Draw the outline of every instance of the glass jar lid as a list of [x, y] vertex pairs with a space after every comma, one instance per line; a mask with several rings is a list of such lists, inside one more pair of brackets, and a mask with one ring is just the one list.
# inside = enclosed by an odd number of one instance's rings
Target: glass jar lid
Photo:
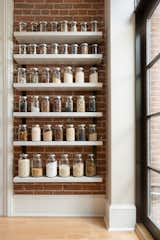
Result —
[[21, 124], [20, 123], [19, 128], [27, 128], [27, 125], [25, 124]]
[[93, 20], [89, 23], [94, 24], [92, 23], [96, 24], [99, 22], [97, 20]]
[[55, 128], [63, 128], [63, 124], [57, 124], [56, 123]]
[[51, 124], [47, 124], [42, 127], [44, 128], [51, 128], [53, 126]]
[[87, 25], [87, 23], [88, 22], [84, 21], [79, 24], [81, 25]]
[[38, 100], [39, 98], [39, 96], [31, 96], [32, 99], [34, 99]]
[[20, 153], [20, 157], [23, 159], [26, 159], [28, 156], [28, 154], [23, 153], [21, 155]]
[[18, 68], [18, 71], [21, 71], [26, 72], [26, 68]]
[[67, 124], [66, 127], [69, 128], [74, 128], [74, 124]]
[[50, 97], [48, 96], [42, 96], [42, 99], [49, 100]]
[[58, 24], [58, 22], [56, 21], [51, 21], [50, 24]]
[[38, 46], [42, 47], [40, 46], [47, 47], [47, 44], [45, 43], [43, 43]]
[[28, 47], [37, 47], [37, 44], [33, 43], [28, 45], [30, 46]]
[[41, 126], [38, 124], [34, 124], [33, 126], [32, 124], [32, 128], [36, 127], [39, 128]]
[[96, 128], [96, 124], [89, 124], [89, 127], [92, 128]]
[[59, 99], [60, 101], [61, 97], [62, 96], [55, 96], [54, 99]]
[[88, 46], [88, 43], [82, 43], [81, 46]]
[[97, 97], [95, 96], [90, 96], [87, 98], [91, 99], [95, 99]]
[[55, 67], [51, 70], [54, 71], [60, 71], [62, 69], [59, 67]]
[[74, 43], [76, 44], [72, 44], [72, 47], [78, 47], [78, 44]]
[[66, 24], [69, 22], [66, 20], [60, 21], [61, 24], [65, 23]]
[[53, 43], [50, 45], [58, 47], [60, 45], [57, 43]]
[[71, 21], [70, 24], [77, 24], [77, 21]]
[[20, 99], [22, 99], [26, 100], [27, 98], [27, 96], [19, 96]]
[[92, 44], [92, 47], [98, 47], [98, 44]]
[[76, 71], [83, 71], [85, 69], [82, 67], [76, 67]]
[[76, 98], [83, 99], [86, 97], [81, 95]]
[[87, 127], [86, 126], [86, 124], [79, 124], [78, 127], [83, 128]]
[[33, 156], [34, 157], [40, 158], [41, 156], [41, 154], [39, 153], [34, 153]]
[[46, 67], [47, 68], [43, 68], [42, 71], [43, 73], [44, 71], [49, 72], [50, 70], [50, 68]]
[[71, 66], [67, 66], [63, 68], [66, 70], [72, 70], [72, 67]]
[[41, 21], [38, 23], [43, 24], [47, 24], [47, 21]]

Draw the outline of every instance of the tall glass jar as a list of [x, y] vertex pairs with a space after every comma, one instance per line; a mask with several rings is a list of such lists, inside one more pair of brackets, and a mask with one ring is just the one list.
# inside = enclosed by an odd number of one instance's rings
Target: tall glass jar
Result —
[[88, 108], [88, 112], [96, 112], [96, 97], [94, 96], [89, 96]]
[[59, 54], [59, 44], [58, 43], [55, 43], [51, 44], [51, 54]]
[[69, 54], [69, 45], [68, 44], [65, 44], [61, 45], [61, 54]]
[[20, 126], [19, 124], [18, 135], [18, 140], [21, 141], [27, 141], [28, 139], [28, 134], [27, 125], [25, 124], [21, 124]]
[[77, 32], [77, 21], [73, 21], [70, 23], [71, 27], [70, 31], [73, 32]]
[[96, 175], [96, 162], [94, 156], [94, 154], [88, 154], [88, 157], [85, 164], [85, 175], [88, 177], [92, 177]]
[[55, 98], [54, 96], [53, 110], [53, 112], [61, 112], [62, 110], [62, 101], [61, 96], [56, 96]]
[[39, 47], [39, 54], [47, 54], [47, 44], [43, 43], [45, 44], [40, 44]]
[[28, 53], [31, 54], [36, 55], [37, 53], [37, 44], [29, 44], [28, 47]]
[[91, 24], [91, 31], [93, 32], [97, 32], [98, 30], [98, 21], [96, 20], [94, 20], [90, 22]]
[[73, 164], [73, 176], [76, 177], [80, 177], [84, 176], [84, 163], [82, 158], [82, 154], [75, 154], [75, 156]]
[[39, 81], [39, 77], [38, 68], [32, 68], [31, 67], [29, 76], [30, 80], [30, 83], [38, 83]]
[[64, 177], [69, 177], [70, 175], [70, 166], [68, 156], [68, 154], [62, 154], [61, 159], [59, 162], [59, 176]]
[[39, 26], [37, 22], [31, 22], [31, 31], [33, 32], [37, 32], [38, 30], [38, 26]]
[[27, 45], [25, 44], [19, 44], [19, 54], [27, 54]]
[[62, 124], [58, 124], [54, 126], [54, 140], [57, 141], [63, 141], [63, 125]]
[[68, 112], [73, 112], [73, 97], [71, 96], [67, 96], [66, 102], [65, 105], [65, 111]]
[[98, 44], [92, 44], [91, 49], [92, 54], [98, 54]]
[[52, 83], [61, 83], [61, 69], [59, 67], [54, 67], [56, 68], [53, 68], [52, 73], [52, 77], [51, 80], [52, 78]]
[[98, 69], [96, 67], [92, 67], [90, 68], [89, 81], [91, 83], [97, 83], [98, 81]]
[[43, 175], [43, 168], [42, 163], [41, 154], [34, 154], [31, 162], [31, 173], [32, 177], [42, 177]]
[[52, 141], [52, 136], [53, 138], [52, 134], [53, 136], [52, 131], [52, 127], [49, 123], [48, 125], [44, 125], [43, 128], [43, 141]]
[[81, 46], [81, 54], [88, 54], [88, 43], [82, 43]]
[[72, 44], [71, 47], [71, 54], [78, 54], [78, 44]]
[[42, 71], [41, 82], [44, 83], [49, 83], [50, 81], [50, 68], [46, 67], [47, 68], [43, 68]]
[[18, 176], [21, 177], [29, 177], [30, 175], [30, 159], [28, 159], [28, 154], [23, 154], [25, 153], [21, 154], [20, 153], [20, 157], [18, 163]]
[[84, 71], [83, 67], [77, 67], [75, 73], [75, 82], [78, 83], [84, 83]]
[[20, 96], [19, 99], [19, 112], [27, 112], [27, 96]]
[[80, 141], [86, 141], [86, 128], [85, 130], [86, 126], [85, 124], [80, 124], [79, 126], [78, 124], [77, 135], [77, 140]]
[[57, 32], [58, 28], [58, 22], [54, 21], [53, 21], [51, 22], [50, 23], [51, 27], [51, 31], [56, 32]]
[[91, 141], [97, 141], [97, 137], [96, 124], [89, 124], [89, 133], [88, 140]]
[[47, 21], [40, 21], [39, 23], [41, 33], [42, 32], [46, 32], [47, 30]]
[[39, 96], [32, 96], [31, 99], [31, 112], [40, 112], [40, 107], [39, 100]]
[[85, 108], [86, 110], [85, 105], [85, 97], [83, 96], [78, 96], [77, 99], [77, 112], [85, 112]]
[[27, 23], [22, 21], [20, 22], [19, 23], [19, 31], [22, 32], [27, 31]]
[[86, 32], [87, 30], [87, 22], [82, 22], [80, 23], [81, 27], [81, 32]]
[[73, 83], [73, 76], [72, 67], [68, 66], [64, 68], [64, 83]]
[[41, 102], [41, 112], [50, 112], [50, 97], [48, 96], [43, 96]]
[[60, 28], [61, 32], [67, 32], [68, 30], [68, 21], [61, 21], [60, 24]]
[[66, 141], [75, 141], [75, 128], [73, 124], [68, 124], [66, 127]]
[[18, 75], [17, 82], [20, 83], [26, 83], [26, 68], [18, 68]]
[[41, 141], [41, 129], [39, 125], [40, 124], [35, 124], [37, 125], [32, 125], [32, 129], [31, 133], [32, 141]]
[[57, 176], [57, 161], [55, 157], [55, 154], [50, 154], [48, 158], [48, 160], [46, 166], [46, 176], [51, 178]]

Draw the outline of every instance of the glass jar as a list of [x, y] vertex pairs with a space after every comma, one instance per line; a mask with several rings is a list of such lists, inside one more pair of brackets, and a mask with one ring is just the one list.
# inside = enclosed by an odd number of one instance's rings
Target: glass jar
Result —
[[39, 79], [38, 68], [31, 68], [30, 71], [30, 75], [29, 73], [30, 77], [30, 83], [38, 83], [39, 81]]
[[37, 44], [29, 44], [28, 47], [28, 53], [31, 54], [35, 54], [33, 55], [37, 54]]
[[64, 177], [69, 177], [70, 175], [70, 166], [68, 156], [68, 154], [62, 154], [61, 159], [59, 162], [59, 176]]
[[92, 54], [98, 54], [98, 44], [92, 44], [91, 49]]
[[88, 108], [88, 112], [96, 112], [96, 97], [94, 96], [89, 96]]
[[18, 140], [21, 141], [27, 141], [28, 140], [28, 136], [27, 125], [25, 124], [21, 124], [20, 126], [19, 124], [18, 135]]
[[19, 44], [19, 54], [27, 54], [27, 45], [25, 44]]
[[48, 96], [43, 96], [41, 102], [41, 112], [50, 112], [50, 97]]
[[50, 125], [44, 125], [43, 128], [43, 141], [52, 141], [52, 136], [53, 138], [52, 133], [52, 126]]
[[20, 22], [19, 23], [19, 32], [22, 32], [27, 31], [27, 23], [22, 21]]
[[27, 96], [20, 96], [19, 99], [19, 112], [27, 112]]
[[83, 96], [78, 96], [77, 99], [77, 112], [85, 112], [85, 97]]
[[91, 141], [97, 141], [97, 137], [96, 124], [89, 124], [89, 133], [88, 140]]
[[98, 69], [95, 67], [91, 67], [90, 69], [89, 78], [89, 82], [92, 83], [97, 83], [98, 81]]
[[76, 177], [80, 177], [84, 176], [84, 163], [82, 158], [82, 154], [76, 154], [75, 157], [73, 164], [73, 176]]
[[47, 21], [40, 21], [39, 23], [41, 33], [42, 32], [46, 32], [47, 30]]
[[68, 21], [61, 21], [60, 24], [60, 28], [61, 32], [67, 32], [68, 30]]
[[28, 154], [23, 154], [25, 153], [21, 154], [20, 153], [20, 157], [18, 163], [18, 176], [21, 177], [29, 177], [30, 175], [30, 159], [28, 159]]
[[66, 141], [75, 141], [75, 129], [73, 124], [68, 124], [66, 127]]
[[77, 67], [75, 73], [75, 82], [78, 83], [84, 83], [84, 71], [83, 67]]
[[67, 96], [66, 102], [65, 105], [65, 111], [68, 112], [73, 112], [73, 97], [71, 96]]
[[38, 26], [39, 26], [37, 22], [31, 22], [31, 31], [33, 32], [37, 32], [38, 30]]
[[55, 157], [55, 154], [50, 154], [48, 158], [48, 160], [46, 166], [46, 176], [49, 177], [53, 177], [57, 176], [57, 161]]
[[57, 32], [58, 26], [58, 22], [54, 21], [53, 21], [51, 22], [50, 23], [51, 27], [51, 31], [56, 32]]
[[39, 100], [39, 96], [32, 96], [31, 99], [31, 112], [40, 112], [40, 107]]
[[32, 125], [32, 129], [31, 134], [32, 141], [41, 141], [41, 129], [39, 125], [40, 124], [35, 124], [37, 125]]
[[56, 67], [52, 69], [52, 83], [61, 83], [61, 69], [58, 67]]
[[39, 54], [47, 54], [47, 44], [40, 44], [39, 47]]
[[59, 44], [58, 43], [55, 43], [51, 44], [51, 54], [59, 54]]
[[68, 66], [69, 67], [65, 67], [64, 70], [64, 83], [73, 83], [73, 76], [72, 67]]
[[80, 124], [79, 126], [78, 124], [77, 135], [77, 140], [80, 141], [86, 141], [86, 128], [85, 130], [86, 125], [84, 124]]
[[81, 46], [81, 54], [88, 54], [88, 43], [82, 43]]
[[55, 98], [54, 96], [53, 110], [53, 112], [61, 112], [62, 110], [62, 103], [61, 96], [56, 96]]
[[47, 67], [42, 69], [41, 82], [44, 83], [49, 83], [50, 81], [50, 68]]
[[61, 45], [61, 54], [69, 54], [69, 45], [68, 44], [65, 44]]
[[26, 68], [18, 68], [18, 75], [17, 82], [20, 83], [26, 83]]
[[87, 22], [82, 22], [80, 23], [81, 27], [81, 32], [86, 32], [87, 30]]
[[63, 125], [59, 124], [58, 124], [54, 126], [54, 140], [57, 141], [63, 141]]
[[72, 44], [71, 47], [71, 54], [78, 54], [78, 44]]
[[73, 21], [70, 23], [71, 27], [70, 31], [73, 32], [77, 32], [77, 21]]
[[42, 163], [41, 154], [34, 154], [31, 162], [31, 173], [32, 177], [42, 177], [43, 175], [43, 170]]
[[96, 175], [96, 164], [94, 156], [94, 154], [88, 154], [88, 157], [85, 164], [85, 175], [88, 177], [92, 177]]
[[91, 24], [91, 31], [93, 32], [97, 32], [98, 30], [98, 21], [96, 20], [94, 20], [90, 22]]

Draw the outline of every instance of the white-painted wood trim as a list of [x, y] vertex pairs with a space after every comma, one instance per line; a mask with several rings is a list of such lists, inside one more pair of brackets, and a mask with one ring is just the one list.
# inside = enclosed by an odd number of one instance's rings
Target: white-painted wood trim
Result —
[[34, 141], [14, 141], [13, 144], [15, 146], [41, 146], [39, 147], [48, 146], [66, 146], [64, 147], [73, 146], [102, 146], [103, 144], [103, 142], [101, 141], [36, 141], [38, 142]]

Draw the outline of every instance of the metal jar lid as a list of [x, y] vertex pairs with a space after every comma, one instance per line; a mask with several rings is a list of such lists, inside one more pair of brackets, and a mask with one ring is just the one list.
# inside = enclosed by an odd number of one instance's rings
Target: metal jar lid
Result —
[[30, 68], [30, 72], [34, 72], [32, 71], [38, 72], [38, 68]]

